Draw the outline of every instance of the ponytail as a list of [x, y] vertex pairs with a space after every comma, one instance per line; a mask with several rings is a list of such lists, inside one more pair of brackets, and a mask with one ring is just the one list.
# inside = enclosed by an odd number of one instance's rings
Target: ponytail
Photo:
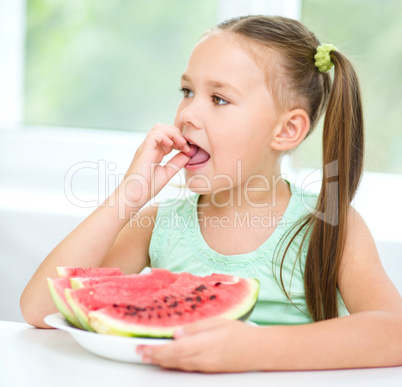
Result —
[[305, 267], [304, 285], [307, 304], [310, 313], [314, 321], [333, 318], [338, 316], [337, 285], [347, 226], [347, 218], [351, 201], [354, 196], [361, 177], [363, 165], [363, 117], [359, 83], [355, 72], [349, 61], [337, 51], [332, 51], [330, 55], [335, 68], [334, 79], [325, 116], [323, 132], [323, 179], [315, 213], [310, 216], [309, 223], [313, 223]]

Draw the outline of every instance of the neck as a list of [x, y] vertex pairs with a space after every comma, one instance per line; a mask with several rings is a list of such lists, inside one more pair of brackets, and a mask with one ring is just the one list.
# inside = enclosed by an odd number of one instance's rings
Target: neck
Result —
[[253, 209], [257, 210], [270, 207], [275, 207], [282, 204], [283, 200], [287, 201], [290, 197], [290, 191], [288, 183], [283, 178], [280, 174], [270, 178], [260, 177], [253, 179], [249, 179], [244, 183], [237, 186], [226, 189], [220, 189], [215, 192], [200, 196], [199, 205], [213, 207], [216, 212], [226, 213], [233, 211], [250, 211]]

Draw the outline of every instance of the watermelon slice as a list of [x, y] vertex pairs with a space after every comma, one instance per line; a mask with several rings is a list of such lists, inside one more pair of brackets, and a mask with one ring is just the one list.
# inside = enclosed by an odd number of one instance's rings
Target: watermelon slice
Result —
[[214, 274], [204, 277], [197, 276], [187, 273], [174, 273], [161, 269], [152, 269], [151, 273], [132, 276], [117, 277], [113, 280], [105, 278], [106, 282], [102, 284], [100, 280], [91, 286], [85, 286], [79, 289], [66, 289], [66, 297], [68, 302], [78, 319], [86, 329], [106, 334], [129, 336], [156, 337], [172, 337], [173, 333], [177, 328], [194, 321], [210, 317], [217, 316], [233, 319], [247, 319], [251, 313], [257, 300], [259, 288], [259, 282], [254, 279], [245, 279], [233, 276], [220, 274]]
[[117, 268], [84, 268], [62, 267], [57, 267], [56, 270], [60, 278], [56, 279], [47, 278], [48, 286], [53, 300], [57, 308], [70, 323], [79, 328], [84, 328], [68, 304], [65, 297], [65, 289], [71, 288], [71, 276], [80, 277], [86, 276], [90, 277], [113, 276], [123, 276], [123, 273]]

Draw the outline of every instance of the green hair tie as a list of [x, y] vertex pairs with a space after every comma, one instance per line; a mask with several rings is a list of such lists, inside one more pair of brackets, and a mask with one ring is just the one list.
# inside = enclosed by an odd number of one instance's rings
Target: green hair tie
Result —
[[330, 70], [333, 66], [334, 65], [331, 60], [330, 56], [330, 52], [333, 51], [337, 51], [337, 49], [334, 45], [330, 44], [323, 44], [317, 47], [317, 52], [314, 57], [315, 61], [315, 65], [321, 73], [322, 72], [326, 72]]

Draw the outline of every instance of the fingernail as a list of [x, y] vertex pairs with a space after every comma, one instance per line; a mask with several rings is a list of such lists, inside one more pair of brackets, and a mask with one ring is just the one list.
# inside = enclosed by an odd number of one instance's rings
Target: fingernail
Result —
[[153, 350], [153, 349], [149, 347], [146, 347], [144, 348], [142, 354], [143, 352], [144, 357], [148, 357], [152, 356]]
[[148, 364], [152, 362], [151, 358], [147, 356], [143, 356], [142, 358], [142, 362], [144, 363], [148, 363]]

